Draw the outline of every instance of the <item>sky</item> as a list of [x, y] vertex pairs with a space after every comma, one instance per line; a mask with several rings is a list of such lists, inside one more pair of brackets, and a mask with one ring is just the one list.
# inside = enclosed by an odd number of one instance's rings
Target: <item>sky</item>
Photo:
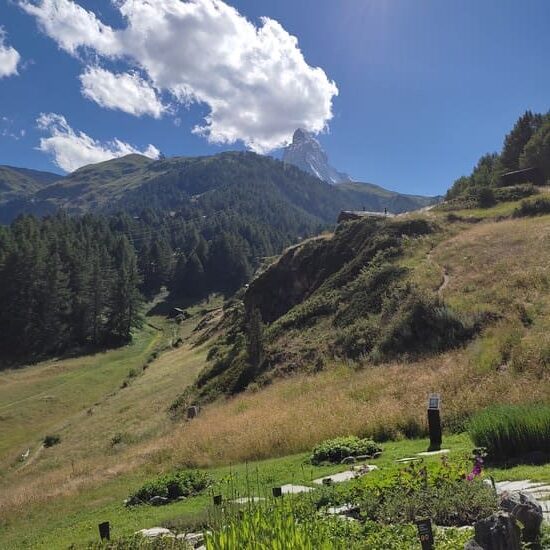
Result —
[[481, 154], [500, 150], [504, 136], [524, 110], [547, 112], [550, 108], [550, 1], [539, 0], [230, 0], [0, 0], [0, 163], [65, 173], [86, 164], [134, 152], [150, 155], [209, 155], [225, 150], [249, 150], [277, 156], [299, 126], [316, 134], [336, 169], [349, 173], [355, 180], [375, 183], [402, 192], [433, 195], [443, 193], [457, 177], [469, 173]]

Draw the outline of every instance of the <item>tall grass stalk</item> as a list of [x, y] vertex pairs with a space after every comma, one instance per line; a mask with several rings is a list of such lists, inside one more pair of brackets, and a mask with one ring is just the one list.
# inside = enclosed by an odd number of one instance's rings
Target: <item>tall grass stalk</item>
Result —
[[469, 424], [469, 434], [476, 445], [486, 448], [489, 456], [492, 460], [501, 461], [512, 458], [518, 458], [533, 452], [538, 451], [550, 456], [550, 406], [542, 404], [534, 404], [530, 405], [508, 406], [504, 405], [492, 406], [477, 414], [472, 418]]

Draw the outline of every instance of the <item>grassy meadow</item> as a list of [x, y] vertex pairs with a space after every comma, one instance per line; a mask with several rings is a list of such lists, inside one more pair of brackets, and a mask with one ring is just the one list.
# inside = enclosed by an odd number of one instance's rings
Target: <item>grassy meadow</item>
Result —
[[[207, 405], [193, 422], [170, 417], [169, 406], [207, 365], [208, 341], [202, 344], [195, 329], [206, 311], [220, 310], [221, 298], [190, 308], [192, 317], [179, 326], [160, 317], [150, 317], [131, 345], [89, 356], [64, 358], [0, 373], [0, 548], [65, 548], [74, 543], [81, 546], [97, 537], [97, 524], [109, 519], [115, 536], [129, 535], [138, 529], [160, 525], [197, 527], [204, 523], [211, 496], [207, 494], [162, 507], [143, 506], [125, 509], [122, 502], [130, 493], [159, 474], [183, 468], [208, 468], [223, 492], [229, 490], [224, 484], [231, 473], [241, 493], [263, 494], [279, 483], [301, 483], [345, 468], [337, 466], [312, 467], [303, 463], [314, 446], [325, 439], [352, 434], [381, 441], [385, 451], [377, 463], [383, 471], [398, 467], [393, 460], [426, 450], [426, 395], [434, 390], [443, 394], [442, 417], [446, 433], [444, 444], [454, 454], [470, 454], [473, 444], [464, 432], [471, 415], [497, 402], [509, 405], [549, 401], [550, 389], [550, 216], [495, 221], [496, 212], [480, 223], [446, 222], [446, 213], [432, 211], [425, 214], [442, 226], [440, 232], [410, 242], [400, 262], [411, 269], [411, 276], [419, 286], [439, 294], [459, 312], [491, 312], [494, 320], [477, 338], [457, 349], [411, 361], [402, 360], [377, 365], [326, 357], [319, 373], [304, 372], [275, 379], [264, 387], [255, 386], [242, 394]], [[283, 333], [275, 343], [292, 356], [310, 348], [324, 350], [331, 325], [322, 321], [315, 326]], [[497, 479], [530, 479], [550, 482], [550, 467], [520, 466], [489, 471]], [[48, 449], [41, 446], [45, 435], [59, 435], [60, 443]], [[170, 342], [181, 336], [184, 344], [173, 349]], [[27, 460], [19, 459], [30, 448]]]

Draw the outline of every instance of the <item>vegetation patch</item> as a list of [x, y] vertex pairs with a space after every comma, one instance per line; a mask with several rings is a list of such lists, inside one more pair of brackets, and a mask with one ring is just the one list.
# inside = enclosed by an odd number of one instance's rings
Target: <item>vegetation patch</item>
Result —
[[314, 448], [310, 459], [311, 463], [318, 465], [324, 462], [339, 463], [344, 459], [348, 457], [366, 456], [371, 457], [382, 452], [382, 448], [376, 443], [369, 439], [361, 439], [355, 436], [346, 436], [325, 441], [318, 445]]
[[531, 404], [533, 405], [509, 406], [499, 405], [490, 407], [474, 415], [469, 424], [468, 431], [475, 444], [486, 449], [489, 457], [492, 461], [498, 462], [513, 459], [537, 460], [538, 456], [550, 458], [550, 406], [541, 404]]
[[160, 497], [169, 501], [195, 496], [203, 492], [213, 484], [213, 479], [209, 474], [199, 471], [182, 471], [171, 474], [161, 476], [146, 484], [130, 495], [127, 501], [127, 505], [136, 505], [149, 503], [155, 497]]
[[61, 439], [59, 435], [46, 435], [43, 440], [43, 443], [44, 447], [48, 448], [56, 445], [60, 443]]
[[550, 214], [550, 198], [540, 197], [535, 199], [527, 200], [522, 201], [518, 207], [515, 210], [513, 214], [514, 217], [519, 217], [536, 216], [541, 215]]

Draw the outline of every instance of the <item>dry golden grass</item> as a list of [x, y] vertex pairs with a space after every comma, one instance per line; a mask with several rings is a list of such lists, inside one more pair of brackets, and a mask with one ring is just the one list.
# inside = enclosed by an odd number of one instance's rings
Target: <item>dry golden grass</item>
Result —
[[[458, 228], [461, 232], [439, 243], [427, 241], [405, 258], [408, 266], [425, 270], [421, 278], [429, 288], [436, 289], [441, 277], [440, 267], [445, 265], [451, 277], [443, 298], [460, 310], [495, 309], [510, 314], [465, 348], [412, 363], [373, 366], [327, 362], [323, 371], [316, 375], [301, 375], [277, 381], [264, 389], [210, 405], [192, 422], [172, 422], [165, 411], [173, 399], [190, 383], [205, 364], [206, 349], [192, 349], [189, 344], [161, 356], [147, 371], [124, 390], [103, 402], [90, 416], [84, 410], [59, 425], [63, 443], [45, 452], [24, 470], [9, 471], [2, 481], [3, 496], [0, 506], [0, 517], [18, 513], [29, 504], [81, 493], [89, 487], [109, 483], [119, 476], [137, 472], [146, 476], [181, 465], [204, 466], [233, 463], [306, 451], [323, 439], [352, 433], [383, 438], [423, 432], [426, 394], [435, 390], [443, 395], [443, 422], [457, 429], [472, 412], [490, 404], [548, 400], [550, 390], [550, 342], [548, 331], [550, 321], [549, 270], [550, 266], [550, 217], [505, 221]], [[306, 336], [298, 334], [284, 336], [285, 348], [300, 350]], [[522, 305], [533, 320], [529, 326], [520, 323], [516, 308]], [[117, 431], [127, 435], [127, 442], [113, 447], [109, 442]], [[321, 345], [322, 332], [311, 343]]]

